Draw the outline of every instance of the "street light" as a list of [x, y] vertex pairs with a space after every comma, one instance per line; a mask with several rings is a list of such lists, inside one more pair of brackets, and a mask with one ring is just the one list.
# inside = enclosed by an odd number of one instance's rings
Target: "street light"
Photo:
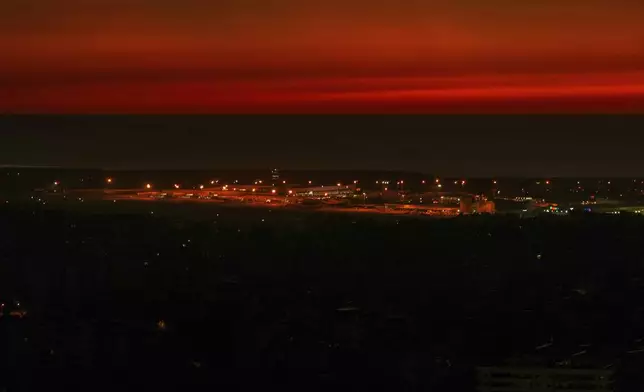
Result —
[[106, 181], [109, 185], [110, 184], [113, 182], [112, 178], [107, 178]]
[[145, 187], [147, 188], [145, 189], [151, 189], [152, 185], [148, 183]]

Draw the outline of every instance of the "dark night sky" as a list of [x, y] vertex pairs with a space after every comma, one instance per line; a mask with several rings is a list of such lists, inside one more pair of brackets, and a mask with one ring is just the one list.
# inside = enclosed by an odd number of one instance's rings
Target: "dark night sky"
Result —
[[383, 112], [462, 113], [483, 112], [510, 113], [543, 112], [551, 113], [644, 112], [644, 2], [640, 0], [550, 0], [531, 1], [507, 0], [271, 0], [3, 0], [0, 15], [0, 111], [19, 113], [306, 113], [379, 113]]
[[443, 175], [488, 176], [583, 176], [644, 177], [644, 155], [641, 150], [644, 140], [644, 116], [31, 116], [5, 116], [0, 119], [0, 164], [71, 166], [75, 167], [197, 169], [241, 168], [256, 169], [276, 166], [286, 169], [343, 169], [410, 170]]

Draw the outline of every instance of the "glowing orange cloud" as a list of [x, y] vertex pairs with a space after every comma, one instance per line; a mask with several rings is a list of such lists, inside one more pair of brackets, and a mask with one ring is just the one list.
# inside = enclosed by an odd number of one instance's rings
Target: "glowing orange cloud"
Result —
[[644, 112], [644, 45], [644, 3], [630, 0], [547, 0], [534, 4], [499, 0], [403, 1], [329, 0], [320, 4], [291, 0], [262, 1], [256, 0], [185, 0], [179, 3], [166, 0], [9, 0], [0, 18], [0, 110], [16, 112], [214, 112], [218, 113], [295, 112], [333, 113], [338, 112]]

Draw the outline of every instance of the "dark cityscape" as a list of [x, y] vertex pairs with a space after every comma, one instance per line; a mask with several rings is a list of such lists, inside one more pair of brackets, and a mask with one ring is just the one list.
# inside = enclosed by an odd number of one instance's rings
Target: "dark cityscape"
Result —
[[[623, 159], [639, 136], [623, 132], [641, 124], [641, 117], [327, 117], [321, 120], [363, 129], [369, 124], [380, 122], [374, 133], [397, 124], [408, 129], [408, 139], [433, 141], [431, 147], [415, 149], [406, 141], [368, 142], [356, 134], [343, 137], [353, 148], [352, 158], [332, 157], [332, 145], [307, 148], [309, 169], [297, 169], [297, 157], [312, 138], [293, 139], [307, 117], [257, 118], [5, 116], [2, 152], [8, 163], [0, 168], [0, 387], [7, 391], [34, 391], [53, 386], [70, 390], [245, 390], [263, 388], [290, 390], [585, 391], [632, 391], [644, 384], [644, 250], [644, 176], [619, 176], [642, 169], [641, 156]], [[606, 152], [615, 159], [594, 163], [613, 176], [592, 177], [592, 155], [616, 140], [599, 143], [573, 133], [559, 139], [559, 147], [503, 138], [502, 133], [523, 121], [528, 128], [537, 124], [607, 126], [626, 137]], [[337, 168], [343, 162], [382, 153], [383, 166], [395, 161], [399, 149], [407, 151], [392, 171], [370, 163], [361, 169]], [[259, 148], [243, 141], [265, 131], [246, 127], [249, 123], [283, 123], [283, 134], [273, 135]], [[476, 143], [463, 145], [454, 134], [425, 136], [418, 130], [436, 124], [450, 124]], [[233, 162], [223, 168], [184, 169], [194, 152], [204, 161], [222, 159]], [[208, 133], [207, 129], [220, 120], [235, 137]], [[174, 139], [181, 124], [191, 124], [190, 141]], [[492, 129], [486, 138], [468, 128], [473, 123]], [[156, 133], [142, 130], [145, 123], [169, 127]], [[140, 150], [143, 161], [129, 163], [129, 151]], [[513, 173], [523, 170], [554, 175], [522, 176]], [[270, 154], [281, 157], [283, 166], [271, 165]], [[478, 148], [496, 159], [478, 159]], [[470, 173], [501, 172], [499, 176], [466, 175]], [[570, 167], [578, 167], [579, 176], [566, 175]], [[113, 146], [135, 144], [115, 153]], [[523, 159], [513, 156], [516, 149], [522, 150]], [[362, 139], [368, 149], [355, 148]], [[442, 170], [424, 170], [434, 164]], [[407, 170], [414, 162], [420, 170]], [[90, 137], [85, 127], [96, 129]]]

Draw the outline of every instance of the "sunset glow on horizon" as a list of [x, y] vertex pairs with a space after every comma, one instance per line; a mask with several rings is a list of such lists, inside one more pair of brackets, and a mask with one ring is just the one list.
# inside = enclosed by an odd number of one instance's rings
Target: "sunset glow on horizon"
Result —
[[484, 3], [472, 0], [434, 1], [395, 1], [331, 0], [319, 5], [292, 0], [278, 0], [268, 4], [259, 0], [187, 1], [178, 3], [165, 0], [66, 0], [9, 0], [0, 18], [0, 87], [0, 110], [19, 113], [447, 113], [481, 113], [553, 112], [557, 113], [644, 112], [644, 3], [629, 0], [545, 1], [533, 4], [495, 0]]

